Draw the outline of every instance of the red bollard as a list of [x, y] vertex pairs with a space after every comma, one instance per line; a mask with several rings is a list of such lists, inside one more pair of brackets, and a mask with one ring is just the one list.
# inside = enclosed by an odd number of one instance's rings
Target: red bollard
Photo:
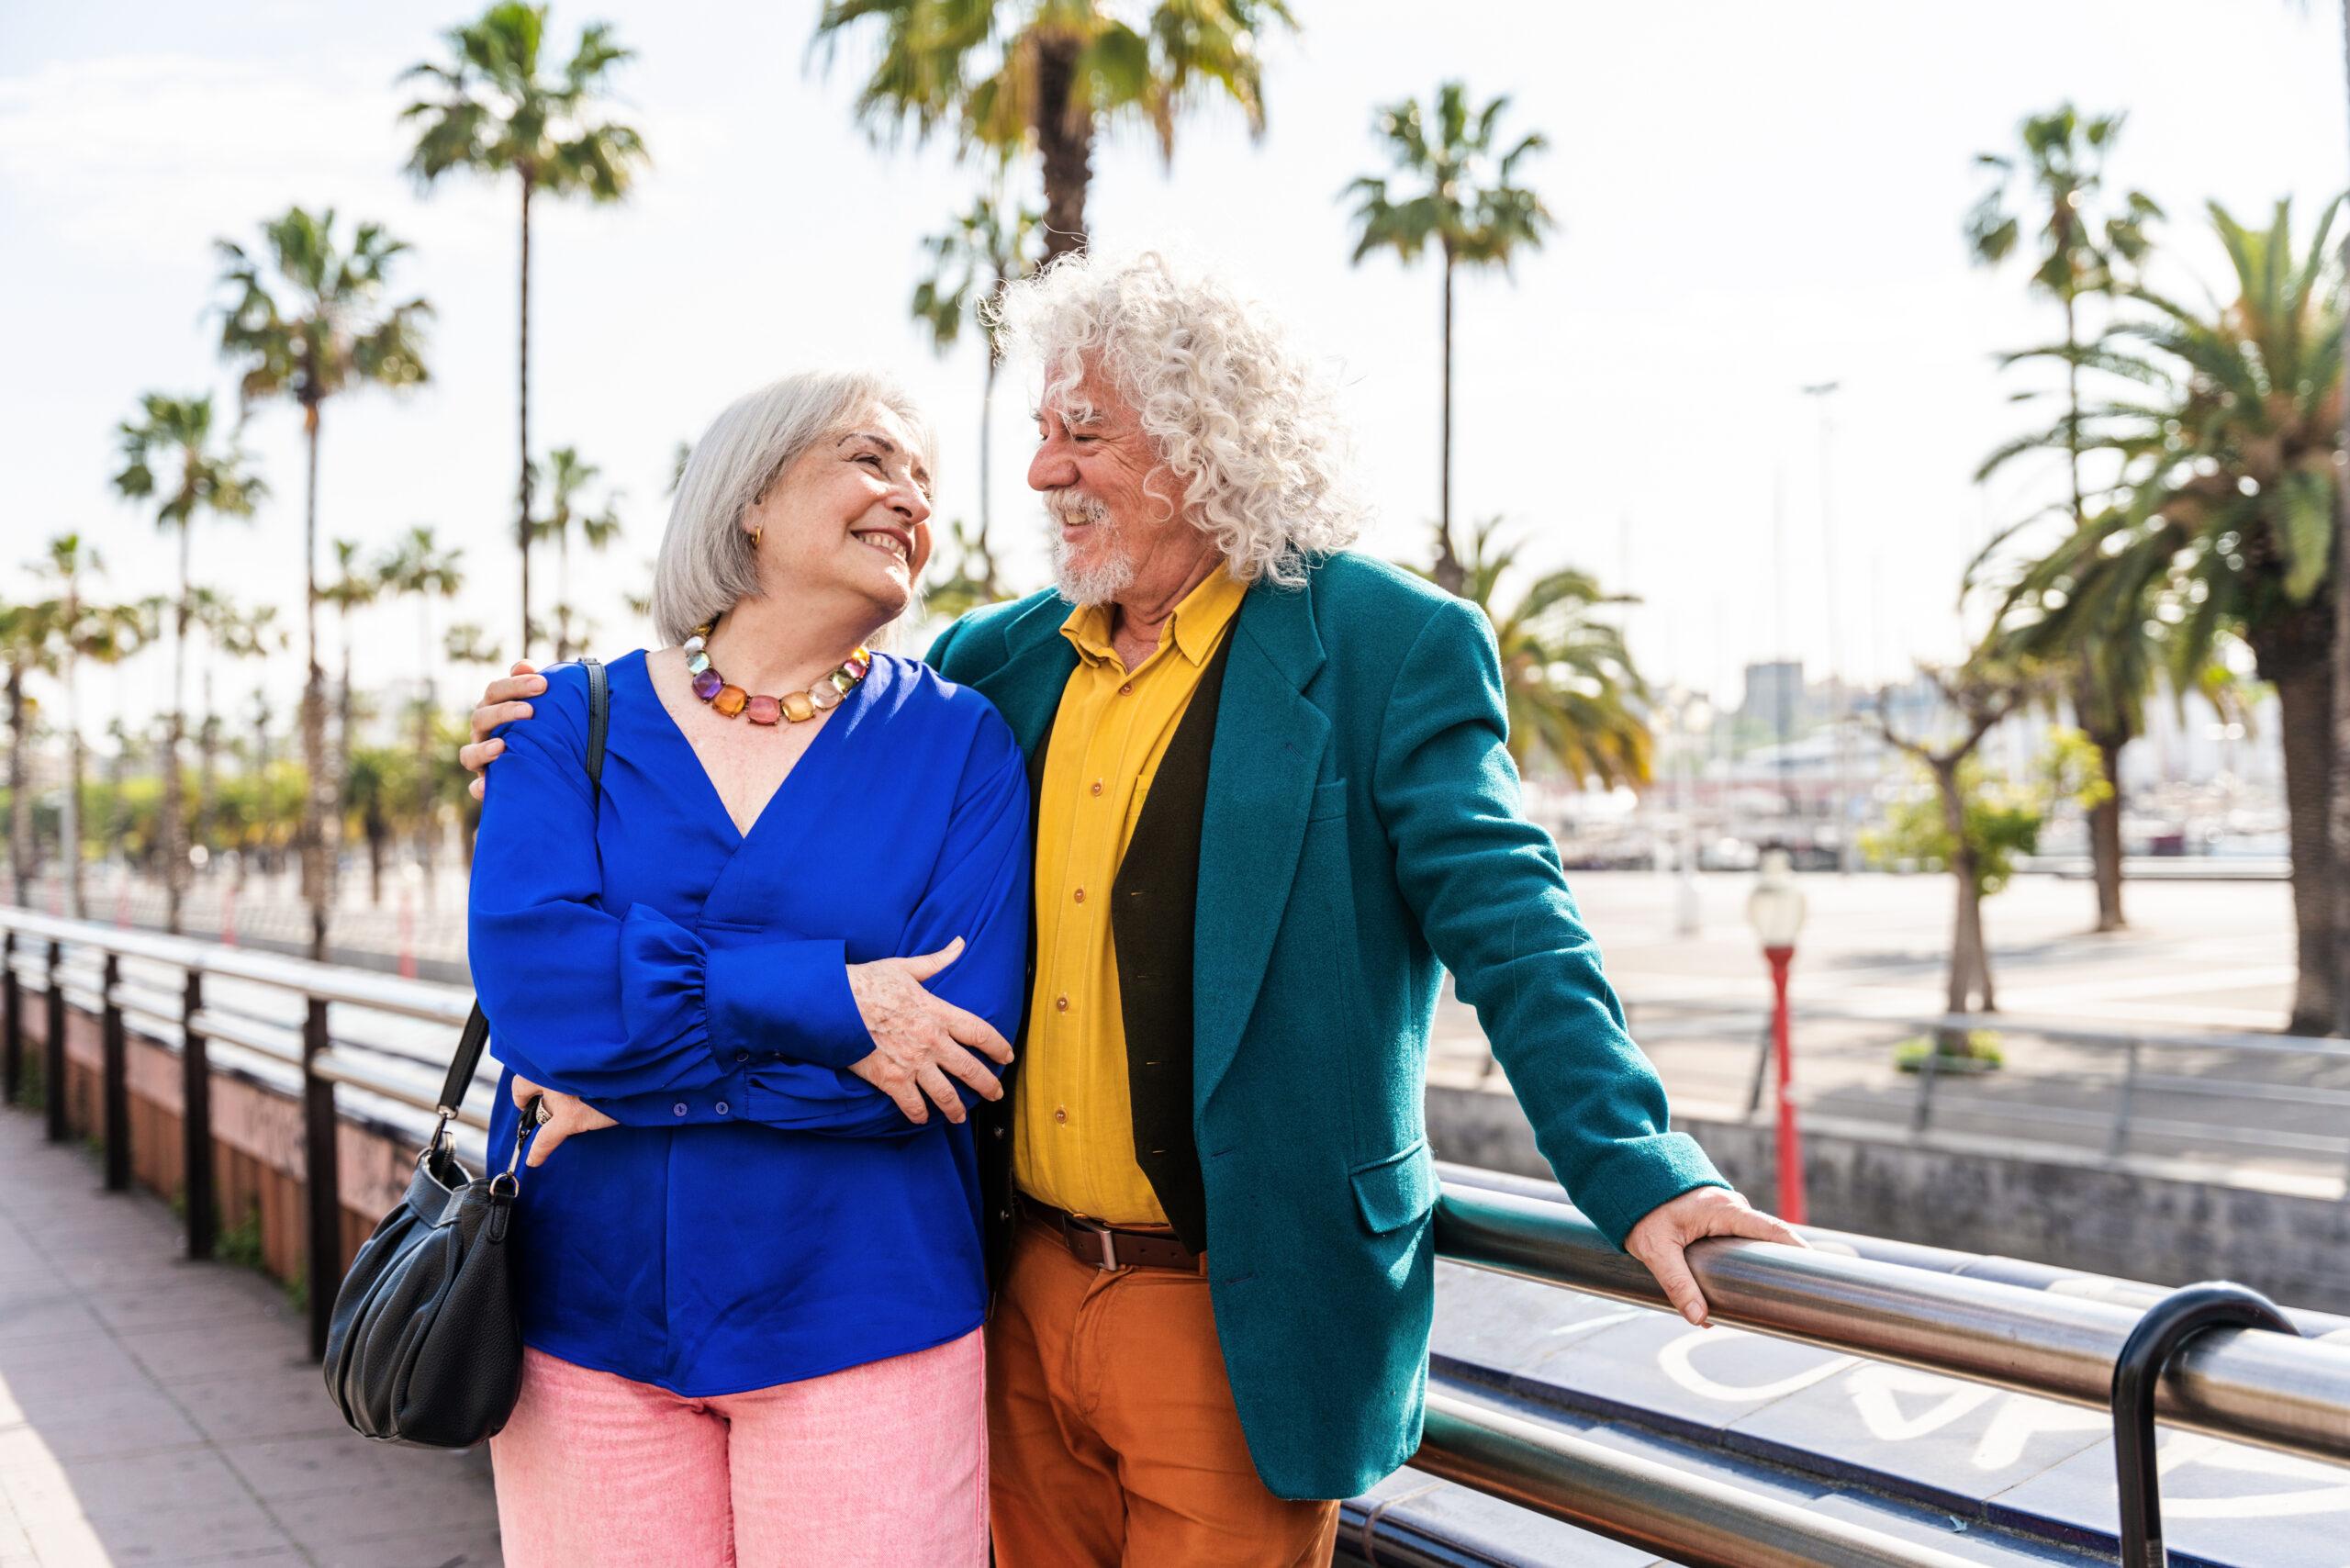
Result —
[[220, 921], [221, 924], [220, 938], [222, 945], [231, 947], [238, 946], [235, 921], [235, 905], [236, 885], [232, 880], [223, 888]]
[[418, 974], [414, 946], [413, 896], [403, 888], [398, 920], [398, 973], [402, 979], [415, 980]]

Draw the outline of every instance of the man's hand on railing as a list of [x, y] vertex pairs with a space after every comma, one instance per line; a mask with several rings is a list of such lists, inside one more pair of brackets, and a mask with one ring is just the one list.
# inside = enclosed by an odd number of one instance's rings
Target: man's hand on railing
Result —
[[1710, 1237], [1735, 1237], [1799, 1247], [1808, 1245], [1795, 1230], [1777, 1218], [1753, 1209], [1742, 1195], [1720, 1187], [1695, 1188], [1649, 1212], [1626, 1238], [1625, 1249], [1651, 1271], [1675, 1310], [1696, 1327], [1710, 1327], [1707, 1305], [1686, 1262], [1685, 1250], [1689, 1245]]
[[483, 771], [505, 747], [502, 740], [489, 738], [490, 732], [507, 722], [530, 718], [534, 711], [527, 699], [545, 692], [546, 682], [528, 661], [516, 661], [508, 677], [494, 679], [486, 687], [480, 705], [471, 712], [472, 743], [460, 748], [460, 765], [475, 775], [468, 788], [476, 801], [483, 798], [485, 782]]

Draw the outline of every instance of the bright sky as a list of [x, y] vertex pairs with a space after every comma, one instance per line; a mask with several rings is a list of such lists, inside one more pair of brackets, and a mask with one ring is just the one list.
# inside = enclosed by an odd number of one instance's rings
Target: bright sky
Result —
[[[1873, 680], [1955, 648], [1954, 581], [1988, 531], [2045, 498], [2048, 471], [1978, 488], [1973, 465], [2020, 421], [1992, 353], [2053, 335], [2053, 310], [1966, 262], [1959, 224], [1982, 187], [1973, 154], [2008, 147], [2020, 118], [2063, 100], [2132, 115], [2111, 176], [2168, 207], [2175, 267], [2218, 281], [2200, 204], [2215, 196], [2249, 218], [2287, 195], [2308, 218], [2345, 179], [2343, 43], [2333, 6], [2277, 0], [1982, 0], [1962, 6], [1835, 0], [1592, 6], [1491, 0], [1294, 0], [1304, 30], [1268, 45], [1270, 129], [1260, 144], [1222, 106], [1183, 122], [1170, 177], [1145, 136], [1126, 131], [1097, 152], [1091, 213], [1097, 245], [1179, 245], [1221, 263], [1339, 367], [1378, 521], [1366, 547], [1421, 559], [1437, 494], [1438, 274], [1380, 257], [1353, 269], [1345, 183], [1381, 167], [1371, 109], [1460, 75], [1478, 97], [1511, 94], [1505, 129], [1543, 131], [1551, 150], [1525, 165], [1561, 226], [1515, 278], [1466, 278], [1458, 299], [1456, 513], [1508, 516], [1540, 565], [1574, 561], [1642, 597], [1631, 631], [1644, 667], [1736, 700], [1740, 663], [1787, 652]], [[116, 594], [162, 591], [173, 569], [150, 518], [111, 496], [112, 430], [144, 389], [233, 391], [216, 356], [212, 245], [299, 201], [379, 221], [416, 246], [401, 285], [434, 303], [431, 386], [405, 398], [360, 394], [328, 406], [320, 486], [322, 534], [382, 544], [420, 521], [465, 544], [470, 583], [455, 611], [513, 646], [515, 203], [511, 186], [456, 182], [421, 197], [402, 175], [399, 70], [442, 50], [430, 8], [263, 0], [165, 5], [14, 6], [0, 25], [0, 434], [15, 499], [0, 527], [0, 593], [29, 586], [18, 567], [52, 532], [79, 528], [107, 554]], [[608, 655], [648, 637], [620, 603], [658, 542], [672, 451], [734, 395], [808, 362], [876, 361], [902, 374], [942, 427], [942, 514], [976, 510], [979, 349], [938, 362], [907, 315], [921, 244], [976, 188], [944, 149], [878, 148], [849, 121], [858, 50], [825, 74], [807, 54], [814, 1], [561, 0], [558, 33], [603, 17], [641, 56], [621, 77], [623, 111], [656, 161], [633, 201], [615, 210], [542, 204], [535, 222], [533, 444], [574, 443], [626, 492], [624, 543], [575, 570]], [[199, 524], [196, 577], [299, 610], [302, 468], [295, 413], [258, 409], [249, 437], [277, 494], [252, 525]], [[996, 419], [996, 523], [1022, 581], [1042, 580], [1039, 515], [1024, 486], [1026, 392], [1007, 384]], [[414, 606], [369, 612], [361, 681], [414, 673]], [[1799, 387], [1836, 380], [1831, 551], [1821, 521], [1818, 412]], [[168, 689], [160, 658], [127, 678], [132, 706]], [[281, 697], [299, 685], [292, 658], [271, 676]]]

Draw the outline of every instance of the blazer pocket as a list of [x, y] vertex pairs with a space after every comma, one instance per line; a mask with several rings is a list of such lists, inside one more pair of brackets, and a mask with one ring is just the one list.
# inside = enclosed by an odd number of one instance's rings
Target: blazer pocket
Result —
[[1385, 1234], [1418, 1222], [1433, 1209], [1439, 1191], [1432, 1153], [1424, 1137], [1403, 1151], [1351, 1171], [1350, 1178], [1361, 1218], [1373, 1234]]
[[1346, 780], [1337, 780], [1317, 787], [1312, 794], [1308, 822], [1345, 817], [1348, 809], [1347, 784]]

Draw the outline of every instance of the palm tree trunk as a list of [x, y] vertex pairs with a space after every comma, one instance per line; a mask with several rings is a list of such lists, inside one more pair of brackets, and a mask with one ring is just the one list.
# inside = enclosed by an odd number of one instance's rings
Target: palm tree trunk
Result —
[[328, 807], [334, 790], [326, 757], [324, 675], [319, 648], [316, 562], [319, 416], [315, 405], [305, 408], [308, 456], [305, 533], [307, 675], [301, 707], [303, 759], [306, 773], [301, 849], [301, 883], [310, 913], [309, 958], [323, 962], [327, 950], [327, 934], [332, 893], [327, 839]]
[[[2350, 780], [2350, 484], [2344, 481], [2337, 466], [2335, 485], [2336, 532], [2333, 567], [2333, 630], [2330, 731], [2332, 777]], [[2328, 911], [2333, 925], [2332, 971], [2334, 1033], [2350, 1035], [2350, 878], [2340, 878], [2333, 889]], [[2332, 865], [2350, 868], [2350, 792], [2329, 792], [2327, 837]], [[2350, 454], [2350, 313], [2345, 313], [2343, 329], [2344, 384], [2341, 451]], [[2343, 0], [2345, 84], [2350, 86], [2350, 0]], [[2344, 236], [2344, 255], [2350, 261], [2350, 236]]]
[[2322, 1036], [2336, 1025], [2333, 914], [2339, 891], [2328, 833], [2333, 758], [2332, 722], [2334, 700], [2332, 651], [2286, 672], [2270, 676], [2277, 695], [2288, 822], [2298, 969], [2288, 1032]]
[[[1967, 1013], [1978, 985], [1988, 1011], [1990, 976], [1983, 933], [1978, 867], [1964, 836], [1964, 804], [1958, 778], [1959, 757], [1936, 756], [1930, 761], [1953, 848], [1951, 868], [1957, 895], [1946, 987], [1946, 1013]], [[1948, 1050], [1956, 1048], [1945, 1041], [1938, 1048]]]
[[2098, 913], [2097, 930], [2102, 934], [2127, 928], [2122, 903], [2122, 798], [2120, 768], [2121, 754], [2131, 737], [2126, 731], [2100, 728], [2087, 732], [2098, 750], [2109, 791], [2108, 798], [2089, 811], [2089, 828], [2093, 874], [2096, 884]]
[[420, 670], [423, 674], [422, 694], [419, 699], [416, 723], [417, 764], [416, 798], [417, 854], [429, 904], [433, 874], [434, 824], [431, 723], [434, 698], [430, 659], [430, 592], [420, 595]]
[[193, 513], [180, 521], [179, 589], [173, 620], [173, 698], [160, 767], [162, 776], [157, 843], [163, 863], [165, 889], [165, 931], [180, 934], [188, 866], [182, 821], [183, 800], [181, 749], [185, 728], [185, 689], [190, 602]]
[[[66, 881], [69, 913], [76, 919], [86, 918], [84, 891], [81, 836], [81, 797], [85, 761], [79, 721], [78, 681], [79, 653], [70, 641], [65, 658], [65, 708], [68, 761], [68, 779], [61, 817], [61, 856]], [[78, 627], [80, 610], [77, 594], [68, 591], [68, 629]]]
[[1091, 115], [1073, 115], [1070, 105], [1080, 44], [1072, 37], [1055, 35], [1039, 39], [1037, 60], [1037, 93], [1035, 127], [1041, 156], [1046, 205], [1046, 263], [1085, 248], [1087, 240], [1085, 210], [1091, 174], [1090, 155], [1095, 128]]
[[24, 664], [14, 661], [7, 670], [6, 692], [11, 739], [7, 767], [10, 800], [9, 849], [12, 883], [11, 897], [17, 904], [29, 906], [32, 899], [28, 888], [34, 872], [34, 853], [28, 774], [29, 741], [27, 732], [28, 716], [24, 688]]
[[334, 775], [337, 781], [336, 812], [339, 821], [342, 810], [341, 790], [350, 775], [350, 764], [352, 752], [352, 732], [355, 704], [352, 689], [352, 653], [350, 625], [350, 607], [346, 602], [338, 610], [341, 635], [341, 670], [339, 694]]
[[526, 172], [521, 180], [519, 315], [519, 378], [518, 420], [520, 465], [517, 542], [520, 557], [520, 657], [529, 658], [532, 645], [531, 523], [532, 497], [530, 445], [529, 442], [531, 218], [533, 182]]
[[1439, 517], [1433, 575], [1437, 584], [1448, 593], [1460, 594], [1465, 584], [1465, 572], [1455, 552], [1451, 529], [1452, 387], [1453, 339], [1454, 262], [1448, 245], [1442, 271], [1442, 334]]

